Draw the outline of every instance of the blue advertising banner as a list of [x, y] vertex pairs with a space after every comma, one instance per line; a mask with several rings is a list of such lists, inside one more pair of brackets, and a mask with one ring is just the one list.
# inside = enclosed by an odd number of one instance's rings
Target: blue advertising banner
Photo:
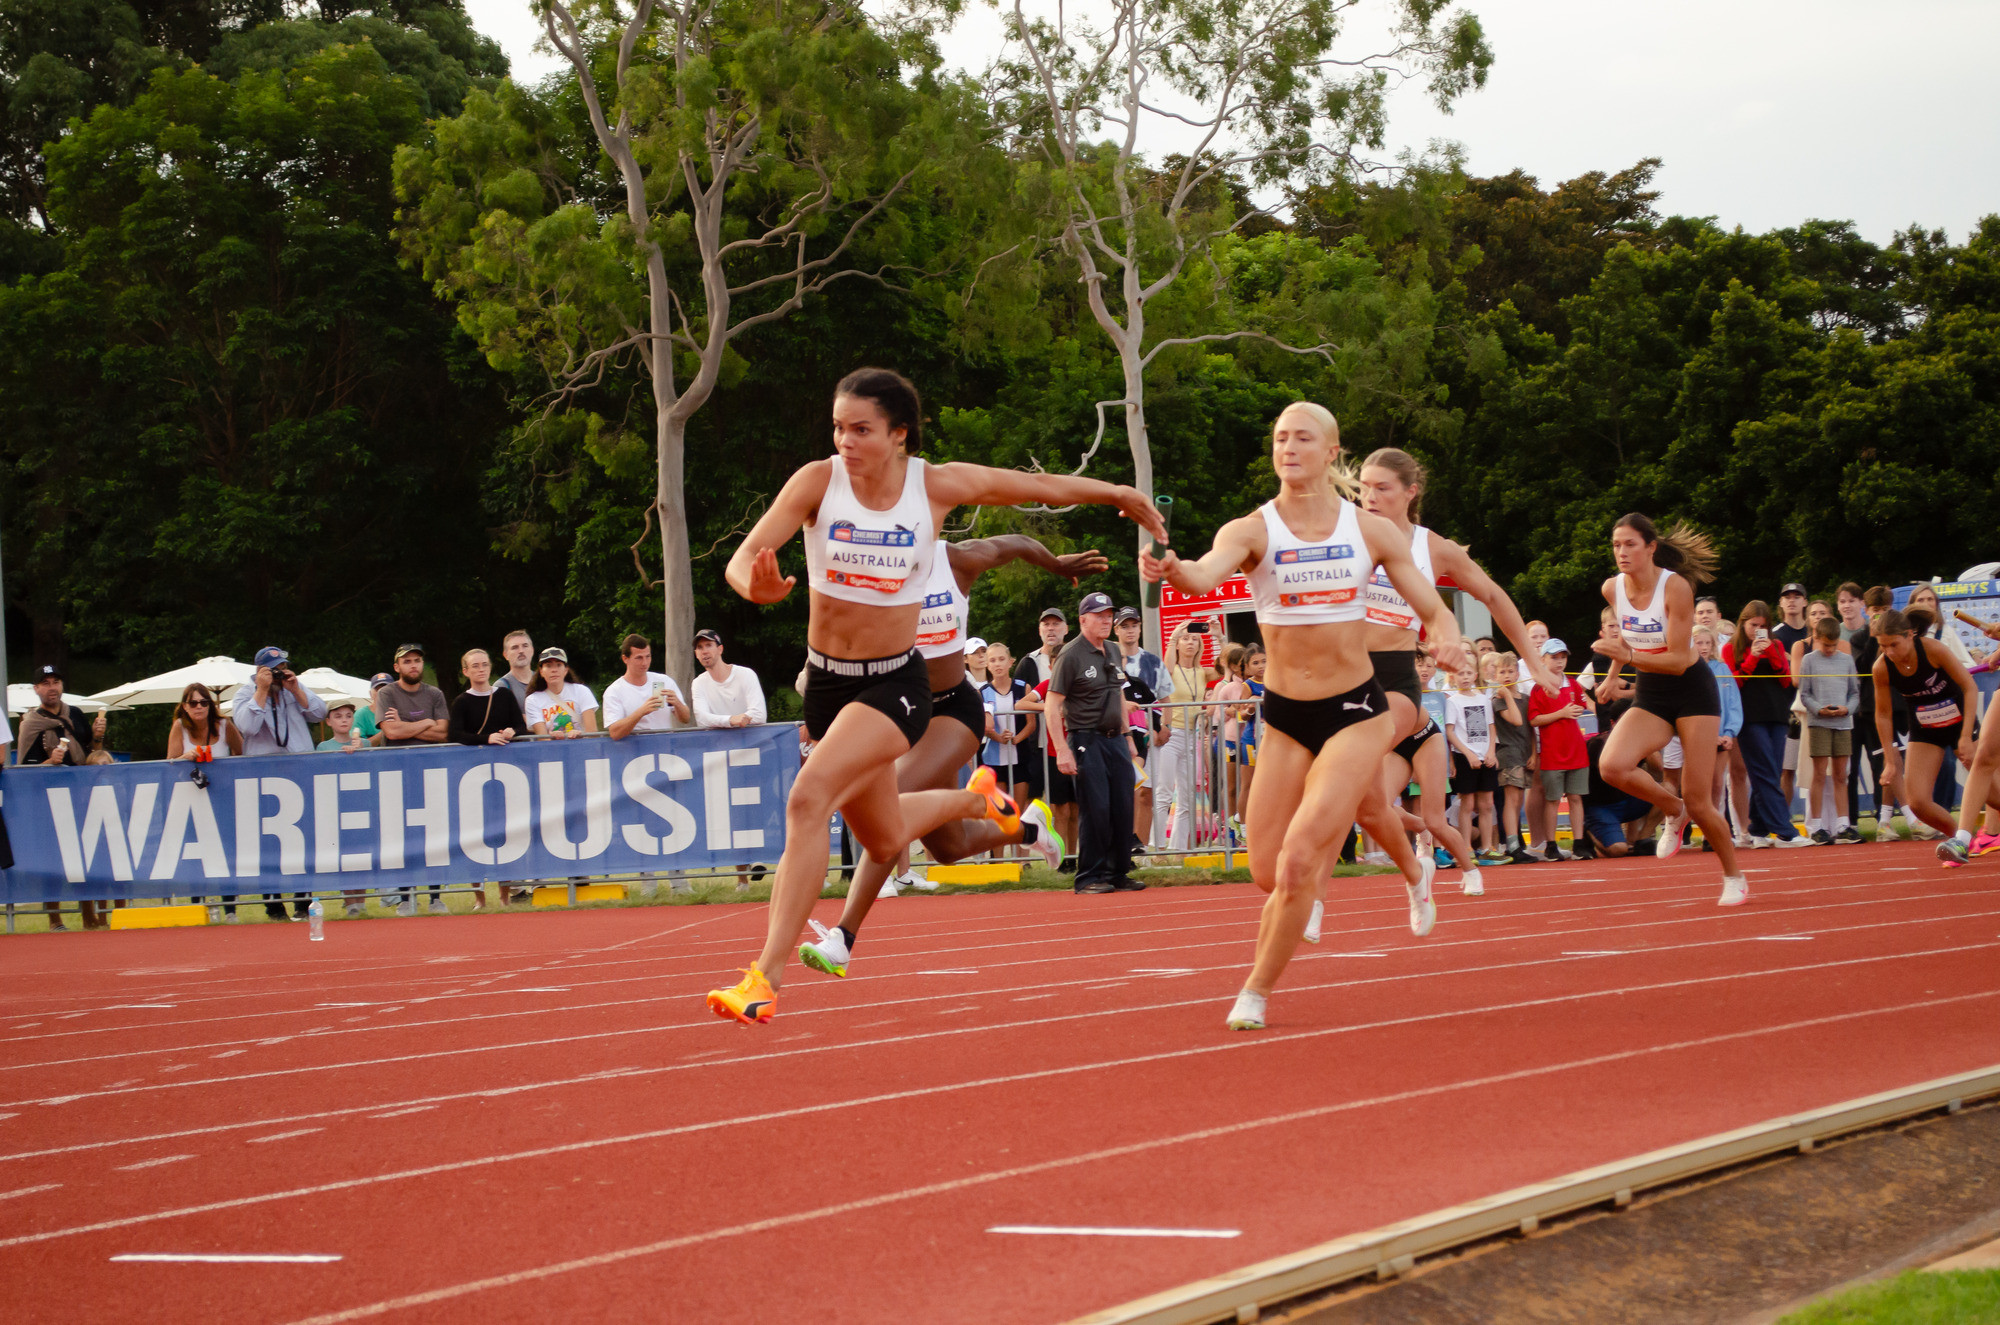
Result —
[[9, 767], [0, 773], [0, 806], [16, 863], [0, 874], [0, 901], [29, 902], [466, 883], [721, 867], [776, 860], [783, 850], [786, 800], [801, 763], [795, 723], [751, 727], [474, 747], [449, 745], [338, 753], [72, 768]]

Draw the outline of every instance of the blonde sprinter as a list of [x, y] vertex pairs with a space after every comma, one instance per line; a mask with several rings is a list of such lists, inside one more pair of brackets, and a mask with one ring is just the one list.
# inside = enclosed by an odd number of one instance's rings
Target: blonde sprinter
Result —
[[1017, 809], [1001, 791], [924, 790], [898, 795], [897, 762], [925, 733], [932, 715], [929, 671], [916, 647], [917, 626], [940, 531], [949, 512], [960, 505], [1103, 504], [1118, 507], [1164, 544], [1167, 533], [1153, 502], [1136, 490], [1089, 479], [997, 469], [964, 463], [930, 465], [920, 458], [922, 409], [916, 389], [897, 373], [863, 368], [842, 379], [831, 404], [834, 455], [797, 470], [730, 559], [726, 580], [741, 597], [764, 606], [783, 600], [797, 581], [780, 570], [777, 552], [803, 531], [810, 593], [804, 719], [815, 748], [794, 782], [786, 807], [787, 835], [770, 902], [766, 943], [738, 986], [708, 994], [711, 1011], [748, 1023], [769, 1021], [785, 967], [825, 882], [831, 815], [838, 810], [869, 856], [879, 864], [892, 862], [910, 842], [955, 819], [991, 818], [1012, 828]]
[[1452, 614], [1412, 562], [1408, 538], [1385, 520], [1367, 515], [1342, 496], [1337, 423], [1322, 407], [1303, 403], [1286, 408], [1274, 425], [1271, 459], [1282, 488], [1273, 502], [1221, 528], [1210, 551], [1196, 562], [1141, 554], [1142, 578], [1167, 581], [1188, 594], [1206, 594], [1239, 570], [1249, 575], [1268, 656], [1260, 769], [1246, 810], [1252, 878], [1269, 894], [1260, 923], [1253, 968], [1227, 1020], [1232, 1029], [1262, 1029], [1266, 1002], [1301, 940], [1319, 891], [1371, 787], [1378, 816], [1390, 822], [1372, 830], [1384, 838], [1402, 836], [1377, 787], [1377, 773], [1395, 738], [1395, 728], [1367, 655], [1360, 591], [1377, 565], [1417, 610], [1441, 661], [1455, 667], [1463, 652]]
[[[1656, 806], [1667, 816], [1659, 834], [1656, 858], [1666, 860], [1681, 850], [1683, 828], [1691, 818], [1717, 855], [1724, 878], [1718, 905], [1735, 907], [1748, 899], [1747, 881], [1738, 868], [1735, 846], [1713, 795], [1714, 771], [1720, 740], [1720, 699], [1715, 675], [1697, 654], [1693, 641], [1694, 585], [1711, 578], [1715, 557], [1705, 538], [1679, 527], [1662, 538], [1646, 516], [1634, 513], [1623, 517], [1612, 530], [1612, 553], [1619, 572], [1601, 588], [1619, 623], [1618, 636], [1592, 644], [1614, 672], [1628, 662], [1639, 672], [1634, 703], [1614, 727], [1603, 748], [1599, 768], [1605, 781]], [[1664, 787], [1639, 767], [1641, 761], [1667, 745], [1677, 734], [1682, 743], [1685, 799]]]

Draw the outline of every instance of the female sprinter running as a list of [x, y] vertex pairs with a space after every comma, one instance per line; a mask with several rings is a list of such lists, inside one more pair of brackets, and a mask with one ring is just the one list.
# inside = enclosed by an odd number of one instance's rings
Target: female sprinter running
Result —
[[[959, 771], [976, 756], [985, 734], [985, 708], [966, 668], [970, 587], [981, 574], [1019, 559], [1076, 582], [1109, 569], [1108, 559], [1095, 550], [1058, 557], [1033, 537], [1012, 535], [937, 545], [916, 638], [930, 678], [932, 718], [921, 739], [895, 764], [900, 792], [956, 789]], [[1059, 868], [1067, 846], [1052, 826], [1048, 807], [1039, 800], [1022, 812], [1012, 833], [997, 821], [953, 820], [924, 835], [922, 841], [935, 862], [947, 863], [1018, 842], [1034, 847], [1054, 870]], [[839, 923], [833, 929], [809, 920], [817, 940], [801, 946], [798, 956], [807, 967], [844, 978], [858, 932], [896, 864], [865, 859], [850, 887]]]
[[[1612, 550], [1619, 574], [1605, 581], [1601, 592], [1617, 616], [1618, 634], [1593, 642], [1593, 650], [1608, 659], [1612, 671], [1629, 662], [1639, 673], [1632, 707], [1617, 721], [1603, 747], [1599, 765], [1605, 781], [1660, 808], [1667, 817], [1659, 832], [1656, 858], [1667, 859], [1681, 850], [1683, 830], [1691, 817], [1723, 866], [1723, 888], [1717, 905], [1734, 907], [1748, 900], [1747, 880], [1738, 868], [1735, 845], [1711, 790], [1720, 739], [1721, 703], [1715, 676], [1693, 647], [1694, 584], [1711, 579], [1715, 557], [1705, 537], [1679, 527], [1662, 539], [1648, 517], [1634, 513], [1623, 517], [1612, 530]], [[1640, 760], [1664, 747], [1677, 735], [1682, 743], [1684, 798], [1673, 793], [1639, 768]]]
[[860, 369], [840, 381], [832, 406], [835, 455], [797, 470], [730, 560], [726, 580], [738, 594], [761, 605], [782, 601], [796, 580], [780, 573], [776, 551], [803, 528], [810, 593], [804, 722], [815, 749], [795, 780], [786, 806], [787, 836], [773, 888], [765, 948], [737, 986], [708, 994], [711, 1011], [748, 1023], [769, 1021], [782, 972], [825, 881], [831, 813], [839, 811], [872, 860], [890, 863], [908, 843], [954, 820], [987, 817], [1013, 831], [1016, 807], [983, 769], [966, 791], [934, 790], [898, 795], [895, 764], [923, 737], [932, 719], [930, 672], [914, 646], [941, 525], [949, 510], [967, 504], [1114, 504], [1164, 543], [1167, 532], [1153, 503], [1135, 489], [1077, 477], [1019, 472], [960, 463], [931, 466], [921, 460], [921, 405], [909, 381], [884, 369]]
[[[1973, 757], [1969, 765], [1962, 799], [1959, 829], [1956, 835], [1940, 842], [1935, 852], [1948, 869], [1964, 865], [1971, 854], [1984, 854], [1991, 849], [1989, 836], [1975, 840], [1974, 832], [1981, 827], [1981, 815], [1987, 813], [1987, 802], [2000, 788], [1993, 779], [2000, 769], [2000, 692], [1996, 692], [1996, 698], [1989, 700], [1981, 724]], [[2000, 640], [2000, 627], [1960, 612], [1959, 619], [1975, 626], [1992, 639]]]
[[[1141, 554], [1141, 576], [1200, 596], [1240, 569], [1248, 577], [1268, 655], [1258, 774], [1246, 809], [1252, 877], [1269, 895], [1260, 924], [1254, 967], [1227, 1018], [1231, 1030], [1263, 1029], [1268, 998], [1296, 949], [1319, 891], [1395, 738], [1395, 724], [1366, 654], [1363, 588], [1378, 565], [1416, 609], [1442, 662], [1455, 667], [1463, 651], [1452, 614], [1410, 557], [1407, 538], [1386, 521], [1366, 514], [1342, 495], [1337, 423], [1323, 407], [1302, 403], [1287, 407], [1275, 424], [1271, 458], [1282, 488], [1275, 499], [1218, 531], [1212, 550], [1196, 562]], [[1388, 835], [1407, 844], [1398, 828]]]
[[[1947, 836], [1938, 853], [1949, 868], [1963, 863], [1965, 854], [1946, 851], [1944, 846], [1956, 846], [1959, 827], [1936, 802], [1935, 790], [1947, 751], [1954, 751], [1960, 763], [1970, 767], [1974, 764], [1974, 742], [1969, 716], [1978, 712], [1977, 684], [1947, 645], [1927, 635], [1937, 619], [1928, 611], [1916, 608], [1906, 612], [1891, 608], [1878, 615], [1872, 628], [1881, 650], [1872, 671], [1875, 700], [1875, 719], [1885, 758], [1881, 784], [1885, 793], [1900, 786], [1907, 809], [1923, 823]], [[1911, 718], [1907, 749], [1899, 752], [1894, 744], [1892, 690], [1904, 696]], [[1965, 811], [1975, 823], [1987, 793], [1975, 800], [1972, 786], [1966, 787]]]
[[[1427, 829], [1461, 867], [1461, 890], [1475, 896], [1484, 892], [1480, 871], [1469, 844], [1444, 818], [1451, 763], [1444, 732], [1422, 708], [1415, 661], [1421, 618], [1379, 568], [1366, 588], [1367, 648], [1397, 723], [1397, 741], [1381, 775], [1384, 798], [1392, 803], [1413, 778], [1420, 787], [1420, 821], [1407, 824], [1414, 830]], [[1427, 480], [1422, 464], [1401, 449], [1385, 448], [1373, 452], [1362, 465], [1360, 479], [1365, 509], [1388, 520], [1407, 542], [1419, 573], [1433, 586], [1444, 575], [1483, 604], [1528, 667], [1531, 680], [1554, 694], [1557, 685], [1510, 597], [1472, 560], [1465, 548], [1414, 523]]]

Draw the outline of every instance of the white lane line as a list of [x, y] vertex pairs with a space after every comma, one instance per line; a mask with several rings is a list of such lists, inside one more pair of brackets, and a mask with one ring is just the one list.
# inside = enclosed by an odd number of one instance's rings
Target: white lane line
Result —
[[[296, 1075], [522, 1049], [539, 1049], [558, 1044], [687, 1030], [715, 1024], [709, 1020], [620, 1028], [533, 1040], [485, 1044], [368, 1059], [320, 1063], [225, 1076], [179, 1081], [158, 1081], [50, 1097], [0, 1101], [0, 1107], [32, 1104], [55, 1105], [112, 1094], [128, 1088], [130, 1093], [200, 1086], [228, 1084], [271, 1077]], [[1829, 934], [1921, 924], [1941, 923], [2000, 914], [1998, 911], [1921, 917], [1905, 920], [1874, 922], [1825, 930]], [[1446, 971], [1429, 970], [1413, 973], [1428, 978], [1449, 975], [1467, 975], [1534, 965], [1554, 959], [1547, 958]], [[896, 1006], [925, 1000], [912, 998], [807, 1010], [792, 1016], [852, 1012], [872, 1008]], [[1679, 945], [1662, 945], [1648, 950], [1651, 955], [1755, 940], [1753, 936], [1734, 936]], [[1658, 928], [1665, 924], [1707, 923], [1712, 920], [1729, 921], [1731, 917], [1718, 917], [1712, 913], [1694, 920], [1606, 926], [1583, 933]], [[1475, 939], [1426, 944], [1426, 948], [1433, 951], [1463, 946], [1476, 946], [1493, 940]], [[1108, 1009], [1094, 1016], [1159, 1009], [1182, 1004], [1158, 1004]], [[964, 991], [970, 996], [1012, 993], [1016, 990], [1032, 990], [1042, 986], [1028, 985], [981, 991]], [[1344, 955], [1387, 955], [1383, 954], [1332, 954], [1312, 953], [1295, 958], [1295, 965], [1322, 958]], [[1844, 909], [1866, 903], [1835, 903], [1825, 907], [1810, 907], [1797, 910]], [[1209, 968], [1215, 970], [1239, 970], [1240, 961]], [[1062, 989], [1074, 988], [1073, 981], [1052, 981]], [[1316, 987], [1293, 985], [1291, 989]], [[1219, 946], [1214, 944], [1181, 946]]]
[[988, 1228], [987, 1233], [996, 1234], [1167, 1238], [1229, 1239], [1240, 1236], [1241, 1229], [1186, 1229], [1131, 1227], [1042, 1226], [1032, 1225], [1002, 1225]]
[[133, 1171], [166, 1165], [196, 1158], [194, 1154], [180, 1154], [156, 1158], [116, 1167], [116, 1171]]
[[322, 1127], [314, 1126], [291, 1130], [259, 1137], [245, 1139], [245, 1144], [261, 1144], [289, 1139], [322, 1131]]
[[1381, 958], [1389, 956], [1388, 952], [1378, 951], [1351, 951], [1349, 952], [1325, 952], [1304, 954], [1305, 956], [1321, 958]]
[[1815, 936], [1794, 934], [1792, 935], [1766, 935], [1754, 936], [1754, 941], [1775, 942], [1812, 941]]
[[323, 1264], [341, 1261], [343, 1257], [338, 1254], [253, 1254], [197, 1253], [124, 1253], [111, 1256], [108, 1260], [115, 1262], [229, 1264]]
[[174, 1004], [159, 1004], [132, 1004], [110, 1005], [100, 1010], [106, 1011], [113, 1010], [172, 1010], [178, 1005]]
[[215, 1054], [211, 1055], [211, 1059], [223, 1059], [241, 1055], [247, 1051], [241, 1048], [223, 1050]]
[[1561, 955], [1575, 957], [1596, 957], [1618, 955], [1628, 955], [1627, 950], [1581, 950], [1577, 951], [1566, 951]]
[[23, 1197], [37, 1193], [56, 1189], [64, 1185], [60, 1183], [45, 1183], [32, 1186], [0, 1192], [0, 1201]]
[[970, 1005], [968, 1006], [944, 1009], [939, 1010], [938, 1015], [952, 1015], [956, 1014], [974, 1012], [979, 1010], [978, 1005]]
[[382, 1120], [395, 1118], [436, 1109], [439, 1105], [431, 1104], [422, 1104], [370, 1115], [371, 1120]]
[[[651, 1243], [482, 1279], [302, 1319], [291, 1325], [338, 1325], [478, 1293], [729, 1238], [755, 1234], [933, 1196], [946, 1195], [989, 1184], [1114, 1160], [1274, 1127], [1609, 1064], [1657, 1054], [1687, 1050], [1846, 1019], [1844, 1015], [1610, 1053], [1364, 1099], [1335, 1103], [933, 1183], [734, 1226], [715, 1228]], [[1297, 1035], [1234, 1042], [1251, 1045], [1284, 1043]], [[1895, 1011], [1927, 1006], [1922, 1002]], [[1967, 998], [1990, 997], [1984, 992]]]
[[976, 968], [951, 968], [947, 969], [928, 969], [907, 973], [914, 976], [945, 975], [974, 975], [979, 973]]
[[[1039, 1069], [693, 1123], [448, 1162], [118, 1218], [0, 1239], [0, 1249], [165, 1220], [556, 1156], [985, 1088], [1194, 1058], [1451, 1019], [1460, 1016], [1507, 1012], [1579, 1001], [1589, 997], [1615, 997], [1763, 975], [1794, 974], [1847, 963], [1818, 964], [1599, 991], [1579, 996], [1560, 996], [1387, 1019], [1374, 1022], [1230, 1040], [1124, 1058]], [[1545, 1068], [1529, 1069], [1381, 1097], [1380, 1102], [1393, 1102], [1465, 1087], [1523, 1079], [1576, 1066], [1592, 1066], [1670, 1051], [2000, 997], [2000, 989], [1852, 1011], [1690, 1040], [1618, 1051]], [[745, 1061], [876, 1046], [966, 1033], [951, 1031], [746, 1056]], [[1367, 1105], [1368, 1100], [1320, 1107], [1287, 1117], [1315, 1117]], [[1225, 1135], [1259, 1123], [1225, 1125], [1193, 1136]], [[1098, 1015], [1093, 1012], [1014, 1025], [1034, 1025]], [[1139, 1143], [1107, 1154], [1135, 1153], [1157, 1143]], [[1042, 1171], [1039, 1165], [1018, 1172]]]
[[1177, 975], [1192, 974], [1196, 972], [1196, 968], [1176, 967], [1172, 968], [1133, 968], [1131, 973], [1141, 975]]

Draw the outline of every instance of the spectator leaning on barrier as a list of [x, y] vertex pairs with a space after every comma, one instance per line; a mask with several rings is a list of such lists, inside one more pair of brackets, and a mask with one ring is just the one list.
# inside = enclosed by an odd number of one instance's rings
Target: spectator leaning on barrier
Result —
[[356, 752], [368, 747], [368, 742], [355, 728], [357, 705], [350, 700], [329, 705], [325, 725], [332, 734], [316, 746], [317, 752]]
[[443, 743], [448, 736], [450, 708], [441, 689], [421, 681], [426, 661], [422, 646], [406, 643], [397, 649], [394, 660], [396, 683], [377, 690], [374, 695], [375, 714], [387, 745], [394, 746]]
[[605, 688], [603, 716], [607, 733], [615, 741], [637, 732], [661, 732], [694, 725], [694, 718], [675, 681], [667, 675], [650, 671], [652, 651], [648, 637], [630, 633], [621, 641], [620, 652], [626, 670]]
[[[981, 763], [993, 770], [997, 783], [1022, 806], [1033, 800], [1027, 778], [1027, 762], [1035, 757], [1032, 745], [1027, 752], [1020, 748], [1038, 728], [1034, 713], [1016, 711], [1017, 704], [1031, 693], [1025, 681], [1012, 676], [1013, 661], [1010, 648], [1003, 642], [994, 641], [987, 648], [987, 681], [980, 689], [986, 738], [981, 749]], [[1018, 850], [1007, 854], [1025, 854]]]
[[[48, 663], [35, 669], [33, 687], [40, 706], [23, 714], [19, 736], [19, 762], [23, 765], [83, 765], [93, 740], [103, 732], [107, 715], [101, 712], [93, 724], [86, 724], [80, 710], [64, 702], [64, 679], [60, 667]], [[107, 922], [94, 902], [79, 902], [84, 928], [102, 928]], [[57, 902], [45, 904], [50, 930], [66, 930]]]
[[503, 745], [528, 733], [525, 719], [510, 687], [492, 683], [492, 661], [485, 650], [475, 648], [466, 652], [461, 658], [461, 671], [469, 687], [451, 706], [447, 736], [453, 743], [465, 745]]
[[527, 696], [534, 687], [535, 673], [533, 640], [526, 630], [514, 630], [503, 638], [502, 653], [509, 669], [498, 679], [497, 684], [512, 694], [521, 710], [525, 714]]
[[724, 661], [724, 644], [718, 633], [710, 628], [696, 633], [693, 646], [696, 658], [703, 671], [692, 683], [692, 707], [697, 725], [706, 728], [741, 727], [765, 723], [768, 719], [765, 696], [758, 675], [750, 668]]
[[1092, 593], [1079, 606], [1079, 637], [1061, 653], [1048, 690], [1048, 722], [1055, 739], [1058, 767], [1075, 780], [1079, 827], [1078, 864], [1074, 887], [1079, 894], [1143, 889], [1145, 885], [1131, 879], [1134, 767], [1126, 752], [1122, 657], [1110, 637], [1114, 604], [1106, 594]]
[[[1565, 676], [1562, 685], [1553, 697], [1535, 686], [1528, 698], [1530, 725], [1537, 729], [1541, 787], [1543, 795], [1542, 858], [1552, 862], [1566, 857], [1556, 841], [1556, 825], [1559, 809], [1567, 798], [1574, 846], [1587, 841], [1583, 799], [1588, 790], [1588, 756], [1578, 718], [1586, 709], [1586, 696], [1573, 678]], [[1565, 642], [1551, 637], [1542, 646], [1543, 655], [1552, 671], [1561, 676], [1566, 672], [1569, 655]]]
[[534, 734], [542, 736], [574, 737], [597, 732], [597, 702], [588, 687], [573, 678], [566, 652], [558, 647], [543, 649], [538, 659], [536, 677], [524, 710], [524, 716]]

